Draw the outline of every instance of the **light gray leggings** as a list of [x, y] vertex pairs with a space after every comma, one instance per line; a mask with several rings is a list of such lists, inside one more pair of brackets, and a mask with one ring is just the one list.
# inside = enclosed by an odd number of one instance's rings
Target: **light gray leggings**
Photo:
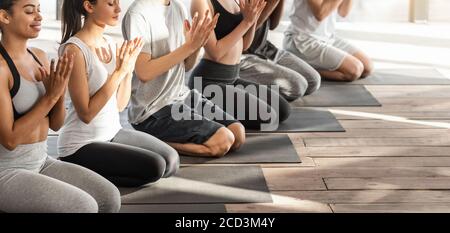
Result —
[[280, 94], [288, 101], [293, 101], [306, 95], [309, 95], [318, 90], [321, 84], [321, 78], [319, 73], [315, 69], [305, 62], [291, 53], [280, 49], [278, 53], [273, 61], [263, 59], [255, 55], [246, 54], [241, 61], [240, 76], [242, 79], [264, 85], [279, 85]]
[[120, 210], [121, 202], [119, 190], [111, 183], [99, 175], [87, 169], [80, 166], [56, 160], [48, 157], [42, 169], [38, 173], [23, 169], [9, 169], [0, 171], [0, 211], [12, 213], [86, 213], [109, 212], [117, 212]]

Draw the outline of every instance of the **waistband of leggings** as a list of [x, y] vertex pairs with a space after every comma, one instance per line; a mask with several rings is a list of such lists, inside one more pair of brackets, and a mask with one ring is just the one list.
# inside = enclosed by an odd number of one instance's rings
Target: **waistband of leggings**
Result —
[[239, 64], [233, 65], [228, 65], [215, 62], [210, 60], [204, 59], [202, 59], [194, 70], [192, 75], [195, 77], [201, 77], [206, 79], [223, 80], [228, 80], [226, 81], [238, 79], [239, 75], [240, 66]]

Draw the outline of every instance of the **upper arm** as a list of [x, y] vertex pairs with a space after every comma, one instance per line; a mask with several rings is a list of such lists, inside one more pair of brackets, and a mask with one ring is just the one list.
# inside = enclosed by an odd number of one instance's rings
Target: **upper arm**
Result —
[[89, 93], [89, 89], [87, 77], [88, 73], [84, 56], [80, 49], [76, 46], [72, 44], [68, 44], [65, 48], [64, 52], [68, 52], [70, 54], [74, 54], [74, 59], [73, 68], [74, 72], [72, 72], [69, 80], [68, 87], [69, 93], [73, 104], [75, 108], [78, 113], [87, 111], [89, 106], [89, 102], [90, 98]]
[[152, 58], [152, 38], [150, 25], [148, 25], [142, 15], [134, 12], [128, 12], [125, 16], [123, 20], [122, 27], [122, 31], [124, 39], [127, 40], [133, 39], [137, 37], [142, 37], [143, 39], [144, 45], [136, 61], [135, 70], [138, 77], [140, 77], [143, 69]]
[[2, 122], [0, 125], [0, 140], [1, 138], [3, 144], [5, 142], [4, 141], [10, 133], [13, 127], [14, 121], [14, 116], [12, 106], [12, 101], [10, 95], [9, 81], [8, 76], [5, 71], [7, 71], [0, 68], [0, 114], [2, 117]]
[[319, 11], [322, 5], [323, 1], [324, 0], [308, 0], [308, 3], [314, 14]]
[[124, 17], [122, 24], [122, 32], [124, 40], [132, 40], [138, 37], [143, 37], [144, 46], [142, 50], [141, 49], [142, 53], [151, 53], [151, 47], [152, 37], [150, 27], [143, 16], [141, 14], [133, 12], [128, 12]]

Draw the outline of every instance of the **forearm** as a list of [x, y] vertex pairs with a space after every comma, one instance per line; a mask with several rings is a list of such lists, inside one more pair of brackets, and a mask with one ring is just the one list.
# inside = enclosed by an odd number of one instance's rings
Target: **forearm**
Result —
[[273, 30], [277, 28], [280, 22], [283, 15], [285, 1], [284, 0], [280, 0], [276, 8], [273, 12], [271, 16], [270, 17], [270, 30]]
[[[265, 22], [269, 19], [274, 12], [275, 8], [276, 10], [280, 2], [280, 0], [267, 0], [267, 3], [263, 11], [258, 19], [257, 25], [256, 28], [259, 29], [263, 24]], [[281, 1], [282, 3], [282, 0]]]
[[[227, 54], [244, 36], [248, 33], [251, 28], [255, 26], [255, 24], [251, 24], [247, 22], [244, 20], [229, 34], [228, 35], [212, 44], [212, 45], [208, 44], [205, 48], [209, 55], [213, 57], [214, 59], [219, 60]], [[253, 37], [254, 35], [254, 31], [253, 33]]]
[[120, 84], [123, 74], [115, 70], [112, 75], [108, 79], [99, 91], [93, 95], [90, 99], [86, 107], [81, 109], [76, 109], [79, 116], [84, 123], [89, 124], [93, 120], [109, 101], [113, 95], [117, 90]]
[[311, 7], [313, 13], [317, 20], [320, 21], [324, 20], [326, 18], [331, 15], [331, 13], [339, 7], [343, 1], [344, 0], [309, 0], [309, 3]]
[[197, 49], [192, 48], [192, 46], [188, 44], [184, 44], [184, 45], [174, 51], [173, 52], [159, 58], [142, 61], [138, 60], [136, 67], [136, 72], [138, 77], [142, 82], [146, 82], [151, 81], [170, 70], [170, 69], [179, 64], [184, 62], [190, 55], [194, 53]]
[[185, 59], [184, 63], [185, 61], [185, 67], [186, 71], [190, 71], [195, 65], [197, 61], [200, 51], [200, 49], [199, 49], [196, 51], [186, 59]]
[[53, 99], [46, 95], [44, 95], [35, 106], [34, 106], [32, 110], [14, 122], [12, 126], [12, 130], [8, 133], [10, 134], [4, 137], [9, 139], [7, 143], [8, 145], [8, 149], [12, 150], [15, 149], [20, 142], [23, 141], [24, 137], [27, 137], [31, 131], [34, 131], [49, 114], [52, 109], [58, 101], [57, 99]]
[[65, 118], [65, 114], [64, 95], [58, 100], [58, 101], [50, 112], [49, 117], [49, 126], [53, 131], [57, 131], [63, 126]]
[[133, 73], [129, 73], [126, 78], [122, 81], [118, 89], [117, 94], [117, 100], [119, 112], [122, 112], [127, 106], [129, 102], [131, 95], [131, 89]]
[[352, 0], [343, 0], [343, 1], [339, 7], [338, 12], [341, 17], [347, 17], [349, 14], [352, 8], [353, 2]]
[[247, 33], [244, 37], [243, 42], [243, 51], [245, 51], [249, 49], [254, 39], [254, 37], [256, 29], [256, 24], [254, 24], [254, 25]]

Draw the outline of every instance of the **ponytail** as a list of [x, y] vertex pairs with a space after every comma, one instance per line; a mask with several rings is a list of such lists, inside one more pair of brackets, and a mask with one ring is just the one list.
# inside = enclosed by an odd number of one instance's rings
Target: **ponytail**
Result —
[[82, 26], [82, 19], [87, 16], [87, 13], [83, 6], [85, 1], [89, 1], [91, 4], [95, 4], [98, 1], [94, 0], [64, 0], [62, 7], [62, 38], [61, 43], [65, 43], [70, 37], [74, 36], [77, 32], [81, 30]]

